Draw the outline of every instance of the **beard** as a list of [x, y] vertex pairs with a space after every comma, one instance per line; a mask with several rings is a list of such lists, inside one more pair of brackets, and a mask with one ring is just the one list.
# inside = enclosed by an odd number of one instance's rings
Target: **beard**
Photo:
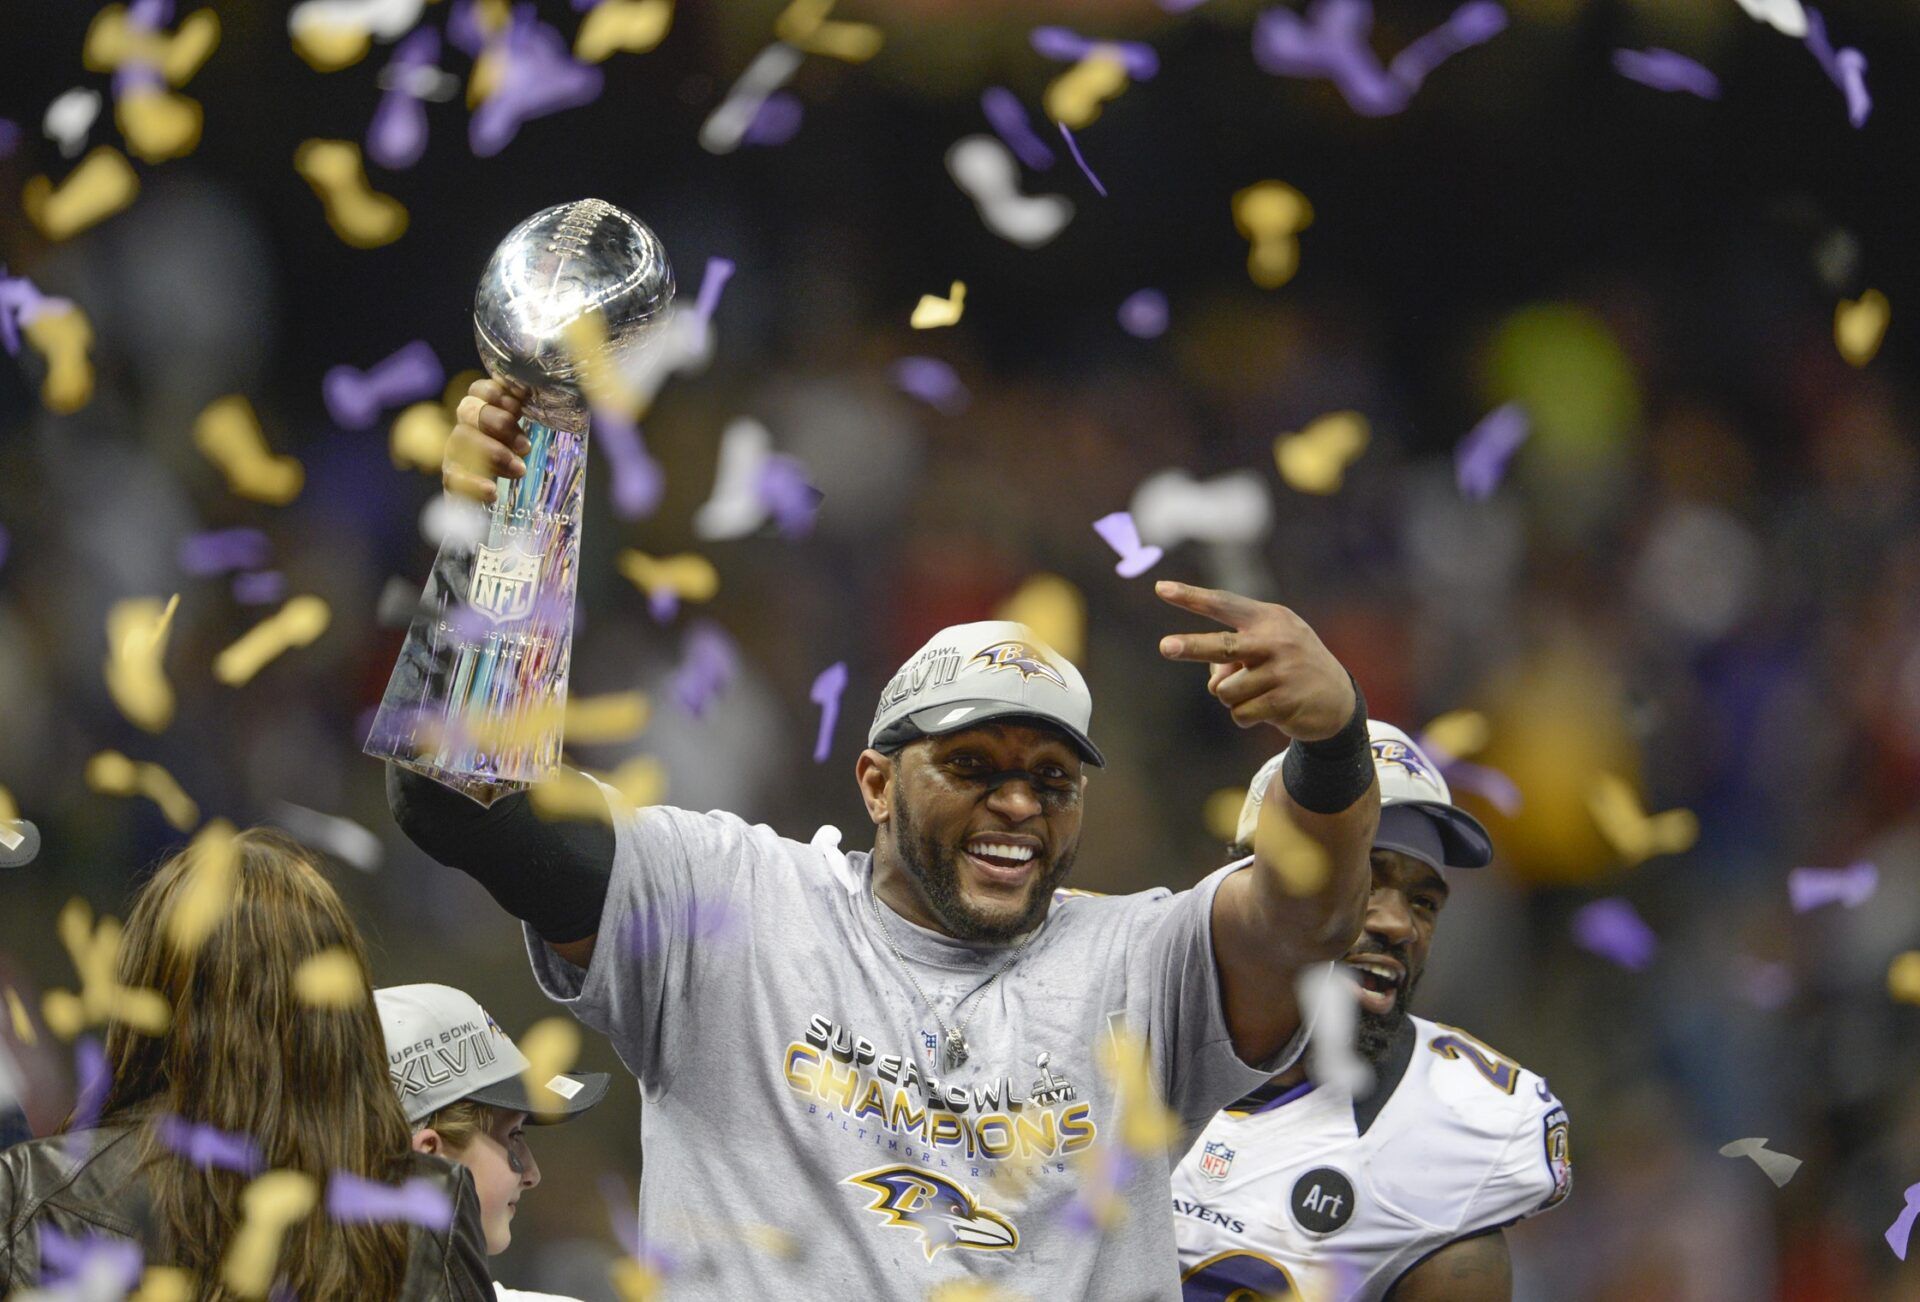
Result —
[[[1356, 1052], [1377, 1070], [1383, 1062], [1396, 1035], [1406, 1023], [1409, 1016], [1411, 999], [1422, 973], [1408, 966], [1406, 980], [1396, 993], [1392, 1008], [1386, 1014], [1375, 1014], [1363, 1008], [1358, 1010], [1355, 1045]], [[1405, 955], [1389, 950], [1377, 949], [1370, 951], [1349, 951], [1349, 958], [1358, 957], [1367, 952], [1386, 954], [1405, 961]]]
[[1077, 855], [1077, 844], [1068, 847], [1042, 875], [1037, 875], [1028, 887], [1029, 894], [1024, 911], [1012, 917], [982, 913], [968, 904], [959, 883], [962, 849], [941, 843], [918, 827], [908, 812], [908, 801], [897, 802], [893, 812], [895, 849], [903, 866], [919, 885], [931, 911], [951, 937], [971, 942], [1005, 943], [1034, 928], [1045, 918], [1054, 890], [1068, 878]]

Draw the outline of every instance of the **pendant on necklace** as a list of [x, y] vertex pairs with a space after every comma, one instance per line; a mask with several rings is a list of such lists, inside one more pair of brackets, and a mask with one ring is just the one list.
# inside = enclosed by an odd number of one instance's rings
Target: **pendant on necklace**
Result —
[[945, 1051], [949, 1069], [960, 1066], [967, 1060], [968, 1050], [962, 1033], [957, 1029], [948, 1029], [945, 1041]]

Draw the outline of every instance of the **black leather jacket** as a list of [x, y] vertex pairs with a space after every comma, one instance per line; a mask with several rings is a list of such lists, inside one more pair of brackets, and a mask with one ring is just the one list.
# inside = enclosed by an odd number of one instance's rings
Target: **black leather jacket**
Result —
[[[84, 1162], [72, 1164], [59, 1137], [29, 1141], [0, 1153], [0, 1298], [40, 1282], [39, 1226], [48, 1225], [70, 1237], [103, 1232], [139, 1241], [152, 1261], [156, 1250], [145, 1215], [146, 1192], [136, 1170], [138, 1148], [131, 1126], [111, 1126], [88, 1132], [91, 1145]], [[410, 1227], [407, 1272], [395, 1302], [494, 1302], [494, 1291], [485, 1262], [485, 1242], [473, 1178], [463, 1167], [431, 1155], [412, 1153], [407, 1177], [424, 1177], [453, 1197], [456, 1215], [449, 1231]]]

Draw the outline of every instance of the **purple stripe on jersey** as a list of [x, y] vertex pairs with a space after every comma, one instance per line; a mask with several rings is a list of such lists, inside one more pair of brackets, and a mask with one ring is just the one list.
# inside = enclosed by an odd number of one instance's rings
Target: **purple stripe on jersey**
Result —
[[1250, 1112], [1248, 1116], [1259, 1115], [1284, 1105], [1308, 1093], [1315, 1087], [1315, 1083], [1309, 1080], [1300, 1083], [1278, 1096]]

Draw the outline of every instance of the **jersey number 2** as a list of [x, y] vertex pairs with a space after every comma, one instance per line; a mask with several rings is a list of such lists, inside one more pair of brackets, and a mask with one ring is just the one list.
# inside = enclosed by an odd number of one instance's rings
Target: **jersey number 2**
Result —
[[1240, 1251], [1217, 1254], [1199, 1263], [1182, 1276], [1182, 1302], [1299, 1302], [1300, 1295], [1291, 1277], [1282, 1265], [1258, 1254]]
[[1451, 1060], [1464, 1057], [1491, 1085], [1505, 1093], [1512, 1094], [1518, 1081], [1518, 1068], [1515, 1063], [1498, 1057], [1489, 1050], [1457, 1034], [1449, 1034], [1435, 1037], [1429, 1046], [1433, 1052]]

